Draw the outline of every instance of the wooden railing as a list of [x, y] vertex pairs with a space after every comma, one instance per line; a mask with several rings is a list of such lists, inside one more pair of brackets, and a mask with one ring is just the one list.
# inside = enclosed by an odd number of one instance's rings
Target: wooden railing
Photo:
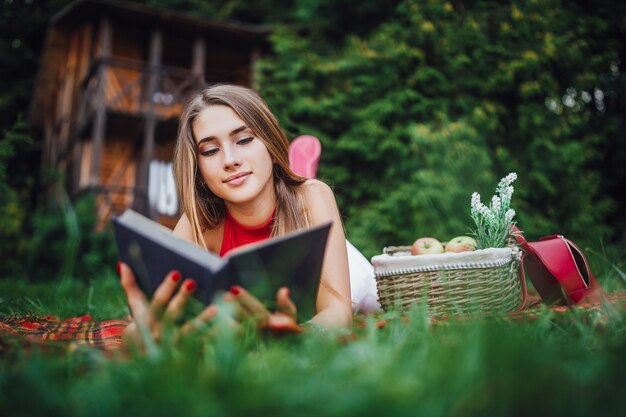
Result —
[[[164, 120], [174, 118], [179, 116], [186, 100], [193, 92], [205, 85], [203, 75], [177, 68], [164, 66], [151, 66], [145, 63], [127, 59], [115, 58], [99, 59], [91, 67], [83, 83], [83, 113], [79, 118], [84, 121], [89, 119], [97, 105], [97, 100], [103, 99], [108, 110], [131, 115], [144, 115], [153, 109], [157, 118]], [[151, 77], [155, 77], [155, 91], [149, 91]]]

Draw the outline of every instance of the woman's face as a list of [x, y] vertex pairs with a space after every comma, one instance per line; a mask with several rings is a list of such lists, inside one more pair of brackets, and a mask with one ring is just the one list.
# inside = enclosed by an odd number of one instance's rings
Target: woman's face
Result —
[[198, 153], [198, 167], [204, 181], [213, 194], [221, 198], [228, 203], [239, 204], [252, 203], [260, 198], [274, 197], [273, 179], [273, 161], [265, 145], [235, 112], [230, 107], [222, 105], [214, 105], [206, 108], [198, 114], [192, 126]]

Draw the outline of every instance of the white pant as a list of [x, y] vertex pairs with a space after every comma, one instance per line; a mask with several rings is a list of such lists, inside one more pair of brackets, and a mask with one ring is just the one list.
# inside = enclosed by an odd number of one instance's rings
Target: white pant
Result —
[[374, 276], [374, 269], [370, 262], [348, 241], [346, 241], [349, 265], [351, 291], [352, 305], [353, 313], [363, 313], [380, 311], [381, 309], [378, 299], [376, 283]]

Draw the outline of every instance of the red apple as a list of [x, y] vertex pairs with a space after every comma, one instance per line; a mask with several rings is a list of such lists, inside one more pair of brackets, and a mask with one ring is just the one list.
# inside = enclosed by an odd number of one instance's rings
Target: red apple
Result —
[[437, 239], [430, 237], [423, 237], [416, 240], [413, 244], [411, 250], [412, 255], [435, 254], [443, 253], [444, 251], [443, 245]]
[[468, 236], [459, 236], [452, 239], [446, 244], [445, 248], [445, 252], [456, 252], [454, 253], [469, 251], [473, 251], [476, 247], [476, 241], [472, 238]]

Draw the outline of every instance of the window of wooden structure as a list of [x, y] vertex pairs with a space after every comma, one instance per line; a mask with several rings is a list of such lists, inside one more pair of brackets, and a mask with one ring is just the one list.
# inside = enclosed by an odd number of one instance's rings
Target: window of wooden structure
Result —
[[206, 80], [208, 83], [223, 82], [244, 85], [249, 85], [250, 81], [250, 60], [249, 51], [245, 49], [243, 51], [237, 47], [228, 45], [223, 47], [215, 45], [208, 45], [206, 52], [206, 63], [205, 68]]
[[188, 70], [192, 67], [192, 57], [193, 39], [182, 37], [172, 35], [166, 32], [163, 38], [162, 64], [166, 66], [180, 68]]
[[149, 42], [149, 38], [151, 31], [141, 28], [134, 28], [131, 26], [113, 23], [113, 32], [112, 53], [113, 57], [130, 59], [139, 61], [146, 62], [148, 58]]

